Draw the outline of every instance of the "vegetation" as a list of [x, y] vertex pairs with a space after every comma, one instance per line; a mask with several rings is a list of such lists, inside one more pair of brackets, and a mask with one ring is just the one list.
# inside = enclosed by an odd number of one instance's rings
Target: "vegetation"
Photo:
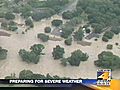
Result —
[[10, 20], [11, 20], [15, 19], [15, 15], [13, 13], [9, 12], [8, 11], [5, 15], [5, 19]]
[[4, 18], [5, 17], [5, 13], [1, 12], [0, 13], [0, 18]]
[[57, 27], [61, 25], [62, 25], [63, 21], [61, 20], [56, 19], [51, 22], [53, 26]]
[[4, 49], [1, 47], [0, 48], [0, 60], [3, 60], [7, 58], [7, 54], [8, 50]]
[[45, 75], [33, 73], [31, 70], [22, 70], [21, 72], [20, 70], [19, 77], [20, 78], [16, 78], [14, 73], [13, 76], [11, 73], [11, 76], [6, 76], [5, 79], [69, 79], [71, 78], [64, 77], [60, 77], [56, 75], [55, 76], [51, 76], [48, 72], [45, 77]]
[[3, 29], [7, 29], [8, 25], [7, 23], [3, 22], [1, 24], [1, 28]]
[[29, 70], [24, 70], [20, 72], [19, 75], [19, 79], [31, 79], [31, 78], [33, 74], [33, 72]]
[[52, 56], [53, 54], [54, 59], [58, 59], [63, 58], [64, 52], [65, 54], [64, 48], [63, 48], [58, 45], [54, 48], [53, 49]]
[[45, 54], [41, 53], [42, 51], [45, 47], [41, 44], [34, 44], [34, 45], [30, 47], [30, 50], [36, 54], [39, 55], [43, 55]]
[[28, 63], [32, 63], [30, 62], [37, 64], [39, 61], [40, 56], [34, 53], [35, 52], [30, 52], [23, 49], [22, 48], [19, 52], [20, 57], [21, 55], [22, 60], [27, 62]]
[[29, 18], [28, 17], [25, 21], [26, 26], [28, 26], [32, 28], [34, 27], [34, 25], [31, 19]]
[[38, 38], [44, 42], [47, 42], [49, 40], [49, 36], [42, 33], [39, 33], [37, 36]]
[[73, 35], [75, 40], [77, 41], [81, 41], [83, 39], [84, 35], [84, 33], [80, 27], [79, 30], [73, 33], [75, 34]]
[[67, 58], [63, 58], [62, 60], [61, 58], [61, 65], [66, 66], [67, 66], [68, 59]]
[[16, 31], [18, 28], [15, 22], [14, 21], [10, 21], [8, 25], [8, 30], [12, 31]]
[[115, 55], [111, 52], [105, 51], [104, 51], [98, 55], [98, 61], [97, 59], [94, 63], [97, 67], [106, 68], [114, 70], [120, 68], [120, 57]]
[[84, 53], [80, 50], [74, 50], [76, 51], [72, 52], [70, 57], [66, 58], [62, 58], [61, 61], [61, 65], [66, 66], [67, 66], [68, 62], [71, 66], [79, 66], [81, 61], [85, 61], [90, 57], [85, 53]]
[[54, 10], [50, 9], [46, 9], [48, 10], [44, 10], [43, 12], [34, 12], [32, 15], [33, 20], [35, 21], [39, 21], [45, 18], [49, 18], [50, 17], [54, 14], [55, 14]]
[[70, 65], [75, 66], [79, 66], [80, 65], [80, 61], [86, 61], [87, 60], [89, 56], [85, 53], [84, 54], [81, 50], [77, 50], [73, 52], [72, 52], [70, 57], [68, 59], [68, 63], [69, 61]]
[[119, 26], [116, 26], [112, 27], [111, 31], [115, 34], [119, 34], [120, 32], [120, 27]]
[[63, 19], [72, 19], [74, 17], [73, 12], [67, 11], [63, 13], [62, 16]]
[[49, 27], [45, 27], [44, 32], [46, 33], [50, 33], [51, 32], [51, 28]]
[[109, 41], [107, 37], [103, 36], [102, 39], [104, 42], [108, 42]]
[[110, 31], [106, 31], [103, 36], [109, 38], [107, 39], [112, 39], [114, 35], [114, 33]]
[[[104, 29], [104, 28], [113, 26], [119, 26], [120, 22], [119, 21], [120, 9], [119, 4], [119, 0], [100, 0], [102, 1], [94, 0], [79, 0], [77, 4], [77, 12], [81, 11], [82, 12], [84, 11], [88, 16], [87, 15], [88, 19], [90, 25], [91, 24], [94, 29], [94, 32], [97, 33], [102, 33]], [[116, 30], [115, 28], [115, 31], [113, 30], [115, 33], [116, 31]], [[116, 28], [118, 27], [114, 27]]]
[[61, 37], [66, 38], [67, 38], [71, 35], [74, 30], [74, 28], [70, 26], [66, 26], [68, 27], [63, 27]]
[[10, 76], [6, 76], [5, 79], [17, 79], [15, 75], [15, 73], [11, 74]]
[[113, 45], [109, 44], [107, 45], [107, 49], [111, 49], [109, 50], [113, 49]]
[[45, 55], [42, 53], [42, 51], [44, 48], [45, 47], [41, 44], [36, 44], [32, 46], [31, 46], [30, 50], [32, 50], [30, 52], [23, 49], [20, 49], [19, 54], [23, 61], [26, 61], [28, 63], [33, 63], [37, 64], [39, 61], [41, 55]]
[[91, 30], [87, 28], [86, 30], [85, 28], [86, 33], [90, 33], [91, 31]]
[[70, 45], [72, 45], [72, 38], [69, 38], [65, 40], [64, 43], [69, 46]]

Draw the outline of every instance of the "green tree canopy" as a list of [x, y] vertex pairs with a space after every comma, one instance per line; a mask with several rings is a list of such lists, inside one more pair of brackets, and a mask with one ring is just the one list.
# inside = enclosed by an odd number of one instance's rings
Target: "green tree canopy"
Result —
[[33, 44], [35, 45], [31, 46], [30, 50], [36, 54], [39, 55], [44, 54], [42, 53], [41, 53], [45, 47], [41, 44]]
[[120, 27], [118, 26], [113, 26], [111, 30], [114, 34], [119, 34], [120, 32]]
[[0, 60], [3, 60], [7, 58], [7, 54], [8, 50], [4, 49], [1, 47], [0, 48]]
[[53, 49], [52, 56], [53, 54], [54, 59], [58, 59], [63, 58], [64, 52], [65, 54], [64, 48], [63, 48], [58, 45], [54, 48]]
[[40, 32], [37, 36], [41, 41], [46, 42], [49, 40], [49, 36], [45, 34], [41, 33]]
[[107, 51], [105, 51], [101, 52], [98, 56], [98, 60], [97, 60], [93, 63], [98, 67], [112, 69], [112, 70], [119, 69], [120, 67], [120, 57], [115, 55], [111, 52]]
[[34, 25], [31, 19], [29, 18], [28, 17], [25, 21], [26, 26], [28, 26], [32, 28], [34, 27]]
[[72, 45], [72, 38], [69, 38], [65, 40], [64, 43], [67, 45]]
[[24, 49], [20, 49], [19, 54], [23, 61], [26, 61], [28, 63], [32, 63], [37, 64], [39, 61], [41, 55], [45, 55], [42, 53], [42, 51], [44, 48], [45, 47], [41, 44], [33, 44], [35, 45], [31, 46], [30, 51], [31, 49], [31, 52], [27, 51]]
[[5, 14], [5, 19], [10, 20], [11, 20], [15, 19], [15, 15], [13, 13], [9, 12], [8, 12], [6, 13]]
[[19, 79], [31, 79], [33, 74], [33, 72], [29, 70], [24, 70], [20, 72], [19, 75]]
[[80, 41], [83, 39], [84, 35], [84, 33], [80, 27], [79, 30], [73, 33], [75, 34], [73, 35], [75, 40]]
[[68, 63], [69, 61], [70, 65], [75, 66], [79, 66], [81, 61], [86, 61], [87, 60], [89, 56], [85, 53], [84, 54], [81, 50], [77, 50], [73, 52], [72, 52], [70, 57], [68, 59]]
[[56, 26], [57, 27], [63, 24], [63, 21], [61, 20], [56, 19], [51, 22], [53, 26]]
[[73, 12], [67, 11], [65, 12], [63, 12], [62, 17], [64, 19], [72, 19], [74, 17]]
[[114, 35], [114, 33], [110, 31], [106, 31], [103, 36], [107, 37], [108, 39], [112, 39]]
[[61, 37], [66, 38], [67, 38], [71, 35], [74, 30], [75, 29], [71, 26], [67, 26], [62, 28], [62, 32]]
[[49, 27], [45, 27], [44, 32], [46, 33], [50, 33], [51, 32], [51, 28]]

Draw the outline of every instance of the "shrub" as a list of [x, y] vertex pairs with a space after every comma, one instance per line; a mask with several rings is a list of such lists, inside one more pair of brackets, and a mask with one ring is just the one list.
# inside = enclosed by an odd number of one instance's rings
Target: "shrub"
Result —
[[112, 49], [113, 47], [113, 45], [109, 44], [107, 45], [107, 49]]
[[119, 34], [120, 32], [120, 27], [119, 26], [116, 26], [112, 27], [111, 31], [115, 34]]
[[86, 61], [87, 60], [89, 56], [85, 53], [84, 54], [81, 50], [77, 50], [73, 52], [72, 52], [70, 57], [68, 59], [68, 63], [69, 61], [70, 65], [75, 66], [79, 66], [81, 61]]
[[44, 32], [46, 33], [50, 33], [51, 32], [51, 28], [49, 27], [45, 27]]
[[103, 36], [107, 37], [108, 39], [112, 39], [114, 35], [114, 33], [110, 31], [106, 31]]
[[62, 25], [63, 21], [61, 20], [56, 19], [51, 22], [53, 26], [59, 27], [58, 26]]
[[69, 38], [67, 39], [63, 42], [67, 45], [71, 45], [72, 43], [72, 38]]
[[0, 60], [3, 60], [7, 58], [7, 54], [8, 50], [4, 49], [3, 50], [1, 46], [0, 49]]
[[19, 54], [23, 61], [26, 61], [28, 63], [32, 63], [37, 64], [39, 61], [41, 55], [45, 55], [42, 53], [42, 51], [44, 48], [45, 47], [41, 44], [33, 44], [35, 45], [31, 46], [30, 50], [32, 50], [30, 52], [23, 49], [20, 49]]
[[76, 41], [81, 41], [83, 39], [84, 35], [84, 33], [81, 29], [81, 27], [78, 31], [74, 32], [74, 35], [73, 36]]
[[67, 38], [71, 35], [74, 30], [74, 28], [70, 26], [67, 26], [63, 28], [62, 31], [61, 37], [66, 38]]
[[64, 48], [63, 48], [58, 45], [54, 48], [53, 49], [52, 56], [53, 54], [54, 59], [58, 59], [63, 58], [64, 52], [65, 54]]
[[114, 70], [116, 69], [119, 69], [120, 67], [120, 57], [115, 55], [111, 52], [107, 51], [105, 51], [101, 52], [98, 56], [98, 60], [97, 60], [93, 63], [98, 67], [105, 68], [108, 69], [106, 68]]
[[41, 33], [36, 36], [44, 42], [47, 42], [49, 40], [49, 36], [42, 33]]
[[21, 55], [22, 60], [28, 62], [26, 63], [31, 63], [31, 62], [35, 64], [37, 64], [39, 61], [40, 56], [36, 54], [33, 52], [29, 52], [23, 49], [22, 48], [19, 52], [20, 57]]
[[29, 70], [24, 70], [20, 72], [19, 75], [19, 79], [31, 79], [33, 74], [33, 72]]
[[74, 17], [72, 12], [68, 11], [64, 12], [63, 11], [62, 18], [65, 19], [72, 19]]
[[68, 59], [67, 58], [63, 58], [62, 60], [61, 58], [61, 65], [66, 66], [67, 66]]
[[1, 23], [1, 28], [6, 29], [7, 29], [8, 24], [4, 22]]
[[103, 36], [102, 39], [104, 42], [108, 42], [109, 41], [107, 37]]
[[4, 18], [5, 17], [5, 13], [4, 12], [0, 12], [0, 18]]
[[15, 25], [11, 25], [7, 28], [11, 31], [15, 31], [19, 28]]
[[90, 33], [91, 32], [90, 29], [85, 29], [86, 33]]
[[34, 25], [31, 19], [29, 18], [25, 20], [25, 22], [26, 26], [30, 26], [32, 29], [34, 26]]
[[15, 19], [15, 15], [13, 13], [9, 12], [8, 11], [5, 15], [5, 19], [10, 20], [11, 20]]

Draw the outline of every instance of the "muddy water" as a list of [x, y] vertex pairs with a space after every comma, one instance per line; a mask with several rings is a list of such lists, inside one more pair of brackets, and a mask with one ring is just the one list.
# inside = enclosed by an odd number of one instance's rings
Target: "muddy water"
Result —
[[[94, 66], [94, 60], [97, 60], [97, 55], [103, 51], [106, 50], [106, 45], [109, 43], [105, 43], [100, 40], [102, 39], [99, 39], [96, 43], [94, 40], [90, 40], [93, 42], [91, 46], [86, 46], [86, 47], [79, 45], [76, 44], [76, 42], [73, 42], [72, 46], [68, 46], [64, 45], [64, 41], [57, 41], [59, 42], [51, 41], [46, 42], [48, 43], [43, 43], [39, 40], [37, 39], [36, 35], [41, 32], [44, 32], [44, 27], [52, 25], [51, 24], [50, 22], [54, 19], [60, 18], [61, 20], [61, 17], [57, 16], [53, 16], [51, 19], [47, 20], [43, 20], [40, 22], [35, 22], [35, 27], [27, 32], [27, 33], [23, 35], [24, 34], [18, 33], [20, 34], [12, 33], [11, 37], [0, 37], [0, 46], [7, 49], [9, 51], [7, 59], [3, 61], [0, 61], [0, 78], [4, 78], [6, 76], [11, 74], [12, 73], [16, 73], [16, 76], [18, 76], [18, 73], [22, 70], [27, 69], [31, 70], [35, 73], [40, 73], [45, 75], [48, 73], [51, 75], [57, 75], [61, 77], [65, 77], [78, 78], [82, 77], [83, 78], [96, 78], [96, 72], [98, 68]], [[65, 53], [66, 51], [65, 57], [67, 57], [71, 55], [69, 54], [75, 50], [80, 49], [84, 52], [88, 53], [89, 54], [89, 58], [88, 61], [84, 62], [81, 62], [80, 66], [78, 67], [71, 67], [69, 64], [67, 67], [63, 67], [58, 60], [53, 60], [52, 55], [52, 53], [51, 55], [53, 48], [57, 45], [59, 45], [65, 48]], [[46, 50], [42, 51], [46, 53], [46, 55], [42, 56], [39, 63], [37, 64], [27, 64], [27, 63], [22, 61], [18, 54], [18, 53], [20, 49], [24, 49], [29, 50], [30, 46], [31, 46], [39, 43], [45, 45], [45, 49]], [[119, 70], [113, 72], [113, 78], [117, 78], [120, 79], [120, 72]], [[120, 49], [119, 49], [114, 45], [113, 51], [115, 54], [120, 56]], [[115, 36], [114, 39], [109, 42], [115, 44], [115, 42], [119, 42], [120, 44], [120, 38], [117, 36]]]

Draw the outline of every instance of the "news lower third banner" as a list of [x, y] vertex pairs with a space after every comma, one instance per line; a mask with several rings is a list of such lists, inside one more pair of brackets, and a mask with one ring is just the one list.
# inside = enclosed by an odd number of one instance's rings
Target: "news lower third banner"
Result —
[[77, 85], [82, 84], [91, 88], [95, 90], [120, 90], [120, 80], [112, 80], [109, 82], [110, 83], [105, 85], [105, 82], [101, 82], [101, 85], [98, 84], [98, 79], [77, 79], [63, 80], [55, 80], [57, 79], [52, 80], [48, 80], [34, 79], [25, 80], [19, 79], [9, 79], [11, 80], [4, 79], [0, 79], [0, 84], [37, 84], [35, 85], [42, 84], [59, 84], [57, 85], [62, 84], [79, 84]]
[[90, 88], [94, 90], [120, 90], [120, 80], [116, 80], [112, 79], [112, 77], [111, 70], [109, 69], [101, 69], [97, 70], [97, 71], [95, 79], [62, 79], [64, 80], [58, 79], [51, 79], [53, 80], [45, 79], [30, 79], [28, 80], [24, 79], [26, 80], [20, 79], [0, 79], [0, 84], [31, 84], [39, 86], [44, 85], [48, 85], [60, 87], [71, 87], [75, 85], [76, 86], [77, 84], [77, 86], [81, 85], [81, 84]]
[[108, 84], [105, 85], [104, 81], [103, 84], [102, 82], [100, 86], [98, 83], [98, 79], [77, 79], [63, 80], [55, 80], [57, 79], [52, 80], [48, 80], [34, 79], [25, 80], [21, 79], [9, 79], [11, 80], [4, 79], [0, 79], [0, 84], [32, 84], [36, 85], [49, 84], [50, 85], [51, 84], [55, 84], [56, 86], [56, 84], [61, 86], [61, 83], [63, 85], [67, 84], [68, 86], [74, 84], [74, 85], [77, 84], [77, 85], [82, 84], [93, 89], [94, 90], [120, 90], [120, 80], [111, 80], [108, 86]]

